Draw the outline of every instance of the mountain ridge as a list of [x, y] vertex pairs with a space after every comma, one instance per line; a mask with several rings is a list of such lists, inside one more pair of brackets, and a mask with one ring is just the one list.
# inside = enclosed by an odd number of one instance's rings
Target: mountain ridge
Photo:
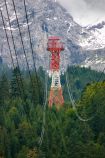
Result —
[[[67, 65], [72, 65], [76, 64], [79, 65], [83, 65], [83, 63], [87, 64], [85, 62], [87, 58], [94, 59], [96, 55], [102, 58], [104, 58], [104, 53], [100, 55], [101, 54], [97, 51], [101, 49], [104, 51], [104, 47], [99, 47], [101, 46], [97, 44], [97, 41], [95, 41], [98, 48], [97, 49], [93, 49], [93, 47], [89, 45], [91, 49], [88, 49], [88, 44], [89, 40], [87, 39], [94, 37], [93, 30], [89, 30], [88, 28], [84, 28], [82, 27], [74, 21], [72, 17], [60, 4], [50, 0], [44, 0], [42, 1], [40, 0], [36, 2], [27, 0], [26, 3], [28, 18], [29, 23], [28, 23], [30, 30], [33, 47], [34, 52], [36, 61], [36, 67], [43, 66], [48, 69], [48, 62], [47, 58], [49, 58], [49, 54], [46, 50], [47, 44], [47, 38], [52, 35], [59, 36], [61, 37], [64, 43], [65, 47], [65, 52], [61, 54], [61, 58], [62, 60], [65, 55], [65, 62], [61, 60], [62, 61], [61, 65], [61, 69], [66, 69]], [[25, 16], [25, 12], [23, 3], [19, 0], [18, 2], [15, 1], [16, 8], [19, 21], [23, 39], [25, 49], [30, 67], [31, 68], [33, 67], [32, 60], [31, 51], [28, 32], [27, 31], [27, 22]], [[16, 50], [18, 55], [20, 67], [25, 68], [26, 68], [25, 59], [21, 42], [19, 35], [18, 27], [14, 10], [11, 0], [8, 0], [7, 4], [9, 12], [11, 25], [15, 41], [16, 46]], [[8, 46], [6, 42], [4, 30], [2, 23], [2, 21], [0, 18], [0, 27], [1, 33], [0, 33], [2, 41], [0, 45], [0, 49], [3, 45], [3, 51], [2, 56], [4, 63], [7, 63], [10, 67], [11, 65], [11, 60], [9, 56], [8, 55], [9, 49], [8, 51]], [[2, 6], [2, 11], [5, 18], [6, 29], [8, 33], [9, 38], [13, 56], [16, 64], [16, 59], [11, 38], [10, 29], [6, 12], [5, 7], [6, 6]], [[86, 47], [82, 46], [86, 43], [87, 41], [87, 43]], [[46, 65], [44, 65], [44, 60], [46, 60]], [[92, 44], [90, 45], [94, 45], [94, 43], [91, 39]], [[102, 70], [102, 68], [99, 69]], [[5, 44], [5, 49], [4, 47]]]

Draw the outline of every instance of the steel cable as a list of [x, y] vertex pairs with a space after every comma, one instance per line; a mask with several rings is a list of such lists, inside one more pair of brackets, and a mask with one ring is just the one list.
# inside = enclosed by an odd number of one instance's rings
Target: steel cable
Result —
[[[14, 63], [13, 56], [12, 57], [12, 52], [9, 41], [8, 34], [7, 33], [5, 24], [3, 16], [2, 9], [0, 7], [0, 11], [2, 20], [5, 33], [8, 46], [11, 59], [14, 70], [16, 67]], [[18, 86], [20, 93], [21, 95], [21, 90], [20, 86], [17, 75], [16, 78]]]
[[[30, 79], [32, 86], [32, 90], [34, 87], [34, 85], [33, 80], [31, 74], [29, 65], [27, 57], [25, 50], [24, 44], [22, 36], [22, 32], [21, 31], [19, 22], [16, 9], [15, 5], [14, 0], [12, 0], [13, 5], [15, 13], [17, 23], [20, 37], [21, 42], [23, 50], [23, 51], [25, 58], [27, 66]], [[6, 1], [7, 0], [5, 0], [5, 1]], [[33, 91], [34, 93], [34, 90]]]
[[[19, 63], [17, 54], [15, 42], [13, 34], [11, 25], [10, 18], [7, 5], [7, 1], [5, 0], [4, 0], [6, 8], [6, 11], [8, 19], [10, 30], [11, 35], [14, 49], [15, 56], [16, 58], [17, 66], [19, 69]], [[24, 90], [23, 86], [24, 87], [22, 79], [22, 76], [20, 70], [19, 71], [20, 80], [21, 84], [23, 93], [23, 96], [25, 94]], [[6, 28], [5, 27], [5, 29], [6, 29]]]
[[[27, 1], [23, 0], [24, 3], [25, 13], [27, 24], [28, 31], [30, 44], [32, 56], [34, 69], [36, 76], [38, 86], [39, 88], [39, 83], [37, 74], [36, 65], [34, 54], [33, 46], [32, 41], [30, 30], [30, 28], [28, 24], [29, 24], [28, 16], [27, 11], [26, 2]], [[40, 91], [38, 87], [38, 91], [40, 95]], [[15, 0], [11, 0], [13, 1]]]
[[[43, 142], [43, 139], [45, 131], [46, 119], [46, 111], [47, 105], [47, 101], [48, 93], [47, 95], [48, 88], [48, 84], [47, 86], [48, 82], [48, 76], [49, 75], [45, 74], [45, 101], [43, 109], [43, 121], [41, 135], [39, 141], [39, 148], [40, 148]], [[45, 32], [44, 34], [44, 40], [43, 47], [44, 53], [46, 51], [46, 47], [45, 42], [47, 38], [47, 34]], [[45, 60], [44, 59], [44, 63], [46, 70], [47, 68]]]
[[[10, 20], [8, 9], [6, 0], [4, 0], [5, 2], [6, 9], [7, 13], [8, 19], [10, 30], [11, 35], [14, 49], [15, 54], [18, 67], [19, 68], [19, 67], [19, 63], [17, 53], [15, 44], [14, 39], [14, 38], [11, 25]], [[21, 84], [21, 87], [18, 79], [18, 76], [16, 76], [17, 81], [20, 94], [21, 97], [21, 94], [23, 98], [26, 104], [27, 104], [26, 99], [26, 95], [24, 90], [24, 86], [22, 76], [20, 70], [20, 68], [19, 71], [19, 76]], [[12, 61], [13, 65], [14, 70], [16, 68], [14, 62], [13, 63], [12, 51], [10, 47], [8, 35], [6, 29], [5, 23], [3, 17], [3, 13], [2, 15], [1, 13], [2, 17], [4, 28], [6, 35], [6, 36], [8, 43], [9, 48]], [[26, 106], [24, 106], [24, 111], [27, 117], [27, 113]], [[29, 117], [29, 115], [27, 119], [31, 122]]]

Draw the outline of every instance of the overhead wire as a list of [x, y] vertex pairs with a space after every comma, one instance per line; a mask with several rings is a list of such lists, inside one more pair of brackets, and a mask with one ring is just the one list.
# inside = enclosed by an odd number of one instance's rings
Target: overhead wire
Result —
[[[44, 96], [43, 109], [43, 113], [42, 117], [43, 115], [42, 124], [40, 137], [38, 143], [39, 151], [42, 145], [45, 132], [46, 118], [46, 114], [47, 102], [48, 92], [47, 94], [48, 88], [48, 76], [46, 72], [45, 73], [45, 81]], [[44, 30], [43, 45], [42, 43], [44, 54], [46, 51], [46, 41], [48, 37], [48, 36], [45, 29], [45, 24], [44, 26]], [[30, 42], [32, 54], [34, 65], [34, 70], [36, 73], [36, 68], [34, 59], [33, 48], [31, 38], [30, 29], [28, 25], [28, 30], [29, 34]], [[25, 12], [26, 12], [27, 26], [29, 22], [28, 21], [28, 17], [27, 13], [26, 4], [25, 0], [24, 0]], [[46, 60], [43, 60], [44, 62], [45, 70], [47, 70], [47, 65], [46, 67], [47, 63], [45, 61]], [[37, 12], [41, 12], [43, 10], [41, 9]], [[45, 53], [45, 57], [46, 59], [46, 55]]]
[[[46, 118], [46, 114], [47, 100], [47, 89], [48, 89], [47, 85], [48, 81], [48, 77], [46, 73], [45, 74], [45, 100], [43, 108], [43, 117], [42, 128], [40, 138], [38, 144], [39, 144], [39, 148], [40, 148], [43, 142], [43, 139], [45, 131]], [[34, 58], [34, 54], [32, 42], [31, 37], [30, 29], [28, 23], [29, 23], [28, 18], [27, 10], [26, 5], [26, 1], [24, 0], [24, 4], [26, 16], [28, 30], [30, 42], [31, 49], [33, 61], [34, 66], [34, 70], [37, 76], [36, 69], [36, 64]], [[44, 36], [43, 42], [44, 40], [43, 47], [44, 52], [46, 48], [45, 47], [45, 43], [47, 35], [45, 31]], [[46, 63], [44, 59], [44, 64], [46, 68]], [[38, 84], [38, 79], [37, 82]]]
[[[17, 65], [16, 67], [13, 61], [12, 51], [10, 47], [8, 35], [6, 29], [5, 23], [3, 18], [3, 14], [2, 13], [2, 17], [5, 33], [6, 33], [6, 37], [7, 39], [10, 52], [11, 58], [12, 58], [13, 68], [15, 69], [17, 66], [19, 69], [19, 73], [18, 71], [19, 75], [19, 79], [18, 81], [18, 77], [16, 73], [16, 79], [17, 81], [20, 94], [20, 96], [22, 96], [25, 102], [26, 105], [27, 103], [26, 99], [27, 99], [24, 88], [23, 79], [21, 74], [20, 69], [18, 58], [17, 51], [16, 52], [16, 47], [14, 38], [11, 25], [10, 18], [7, 5], [7, 1], [5, 0], [4, 0], [6, 8], [6, 12], [7, 12], [8, 19], [10, 30], [11, 36], [12, 38], [13, 46], [16, 58], [17, 64]], [[27, 114], [26, 106], [22, 107], [24, 108], [24, 113], [26, 114], [28, 121], [30, 121], [31, 123], [31, 121], [28, 115]], [[21, 86], [20, 84], [21, 81]], [[20, 83], [19, 81], [20, 79]]]
[[[78, 112], [77, 109], [77, 103], [75, 103], [75, 100], [73, 98], [69, 84], [68, 79], [68, 74], [67, 73], [69, 72], [66, 72], [65, 75], [67, 88], [69, 97], [70, 100], [73, 108], [76, 115], [79, 120], [85, 122], [89, 121], [93, 119], [93, 116], [87, 119], [81, 117]], [[67, 32], [67, 35], [70, 30], [70, 26], [69, 29]], [[65, 53], [63, 59], [64, 57], [64, 62], [65, 60]]]
[[[6, 9], [6, 11], [8, 19], [10, 30], [11, 35], [13, 44], [14, 51], [16, 59], [18, 69], [19, 67], [20, 69], [19, 62], [17, 52], [14, 38], [11, 25], [9, 13], [7, 5], [7, 1], [5, 0], [4, 0]], [[25, 92], [24, 93], [24, 89], [23, 86], [24, 88], [22, 77], [20, 70], [19, 71], [19, 75], [22, 88], [22, 90], [23, 96]], [[5, 29], [6, 29], [6, 28], [5, 27]]]
[[[35, 59], [34, 55], [35, 55], [33, 48], [32, 40], [31, 35], [29, 24], [28, 16], [27, 11], [26, 2], [27, 1], [23, 0], [25, 11], [25, 15], [27, 23], [27, 27], [28, 31], [30, 44], [32, 57], [33, 61], [34, 71], [36, 75], [37, 84], [39, 88], [39, 83], [37, 74], [36, 65]], [[38, 87], [38, 90], [38, 91], [40, 95], [40, 91]], [[13, 1], [15, 0], [11, 0]]]
[[[32, 89], [34, 93], [33, 87], [34, 89], [34, 85], [33, 80], [31, 74], [29, 65], [26, 53], [23, 40], [22, 35], [21, 29], [20, 28], [20, 24], [18, 18], [15, 4], [14, 0], [12, 0], [13, 5], [15, 14], [18, 27], [20, 38], [23, 50], [23, 51], [25, 58], [27, 66], [30, 79], [32, 85]], [[6, 1], [7, 0], [5, 0], [5, 1]], [[33, 99], [34, 99], [34, 98], [33, 97]]]
[[[11, 60], [14, 71], [16, 67], [14, 61], [11, 48], [9, 41], [9, 38], [7, 33], [6, 26], [4, 20], [2, 10], [0, 6], [0, 11], [2, 20], [3, 26], [5, 33], [6, 38], [9, 50], [9, 53]], [[17, 75], [18, 74], [15, 74], [16, 78], [16, 80], [19, 92], [20, 96], [22, 95], [23, 98], [24, 96], [23, 97], [24, 94], [24, 90], [23, 88], [23, 93], [22, 93], [20, 84], [19, 79]], [[26, 115], [26, 111], [24, 108], [24, 112]], [[21, 80], [21, 75], [20, 78]], [[16, 96], [15, 95], [15, 97], [16, 97]]]
[[[43, 119], [43, 125], [40, 139], [39, 143], [40, 145], [41, 146], [43, 138], [44, 133], [45, 119], [45, 113], [47, 101], [47, 83], [46, 81], [46, 86], [45, 87], [46, 91], [46, 95], [45, 98], [46, 96], [44, 106]], [[29, 71], [29, 67], [27, 57], [26, 57], [24, 45], [21, 32], [19, 22], [17, 15], [16, 9], [15, 5], [14, 0], [12, 0], [13, 4], [16, 17], [17, 22], [20, 35], [23, 48], [26, 59], [27, 64], [28, 68]], [[28, 27], [30, 42], [31, 48], [33, 56], [32, 55], [33, 58], [33, 62], [34, 60], [34, 56], [33, 52], [34, 54], [31, 41], [31, 36], [29, 28]], [[37, 74], [36, 70], [36, 66], [34, 61], [34, 67], [36, 75]], [[26, 17], [27, 17], [27, 13], [26, 12]], [[27, 20], [27, 24], [28, 26], [28, 22]], [[25, 10], [26, 11], [26, 7]], [[31, 77], [31, 74], [30, 75]]]
[[[75, 102], [73, 98], [72, 93], [71, 93], [70, 87], [69, 88], [68, 77], [67, 74], [65, 74], [66, 75], [66, 84], [67, 84], [67, 90], [68, 90], [69, 97], [72, 105], [72, 106], [77, 117], [80, 121], [87, 122], [87, 121], [90, 121], [94, 117], [92, 117], [88, 119], [85, 119], [80, 116], [78, 113], [78, 111], [77, 111], [77, 104]], [[66, 72], [67, 73], [67, 72]]]
[[[15, 4], [14, 0], [12, 0], [13, 5], [16, 17], [16, 19], [18, 27], [20, 37], [23, 50], [23, 51], [25, 58], [27, 66], [30, 79], [31, 80], [32, 88], [32, 89], [36, 88], [34, 86], [34, 83], [31, 75], [30, 68], [28, 62], [27, 56], [25, 50], [24, 44], [22, 36], [22, 32], [21, 31], [19, 22], [18, 18]], [[30, 30], [28, 29], [29, 36], [31, 48], [32, 54], [33, 55], [32, 58], [34, 58], [34, 50], [33, 52], [31, 37]], [[35, 75], [36, 75], [37, 85], [39, 85], [38, 78], [36, 68], [35, 61], [34, 63]], [[27, 23], [28, 28], [29, 26], [27, 21]], [[38, 87], [38, 92], [39, 90], [39, 86]], [[34, 95], [33, 98], [34, 100]], [[34, 61], [34, 59], [32, 60]], [[27, 13], [26, 14], [27, 16]], [[33, 91], [34, 93], [34, 90]]]
[[[12, 52], [9, 41], [8, 34], [7, 33], [5, 24], [2, 11], [2, 10], [0, 6], [0, 11], [3, 25], [5, 33], [8, 46], [11, 59], [14, 70], [16, 67], [14, 63], [14, 58], [13, 60]], [[17, 75], [16, 74], [16, 79], [18, 86], [20, 94], [21, 94], [20, 84], [19, 83]]]
[[[43, 142], [43, 139], [45, 131], [46, 119], [46, 114], [47, 100], [47, 89], [48, 77], [45, 78], [45, 84], [46, 82], [45, 87], [46, 95], [45, 96], [45, 100], [43, 108], [43, 114], [42, 127], [41, 135], [39, 140], [39, 144], [38, 142], [40, 148]], [[47, 74], [44, 75], [47, 76]]]
[[27, 12], [26, 2], [27, 1], [23, 0], [24, 4], [25, 12], [25, 16], [26, 18], [28, 31], [30, 44], [32, 56], [33, 57], [33, 61], [35, 73], [36, 73], [36, 66], [34, 58], [34, 53], [32, 41], [31, 36], [29, 25], [28, 15]]
[[[46, 72], [45, 75], [45, 100], [43, 110], [43, 119], [42, 128], [41, 135], [39, 141], [39, 148], [40, 148], [43, 142], [43, 139], [45, 132], [46, 118], [46, 111], [47, 105], [47, 101], [48, 93], [47, 95], [48, 87], [48, 76]], [[43, 49], [45, 53], [46, 49], [46, 46], [47, 34], [45, 30], [43, 31], [45, 31], [44, 36], [43, 42], [44, 40], [43, 45]], [[44, 65], [47, 71], [47, 68], [45, 60], [44, 61]], [[45, 27], [45, 26], [44, 25], [44, 27]]]
[[[43, 123], [42, 127], [41, 136], [39, 141], [39, 145], [41, 148], [42, 143], [45, 130], [45, 122], [46, 124], [45, 117], [46, 117], [45, 114], [47, 102], [47, 82], [48, 78], [46, 76], [48, 75], [45, 74], [45, 85], [46, 83], [45, 88], [45, 94], [46, 92], [45, 97], [45, 101], [43, 109]], [[19, 30], [20, 35], [23, 48], [26, 59], [27, 64], [28, 68], [29, 71], [29, 68], [27, 58], [25, 52], [24, 44], [23, 43], [22, 36], [20, 28], [18, 19], [15, 6], [14, 0], [12, 0], [13, 2], [13, 4], [15, 12], [17, 22]], [[34, 63], [34, 67], [36, 75], [37, 75], [36, 66], [35, 65], [35, 61]], [[30, 40], [31, 45], [31, 49], [33, 53], [33, 51], [32, 44]], [[31, 41], [31, 35], [29, 30], [29, 35]], [[34, 58], [33, 56], [35, 55], [31, 56]], [[28, 24], [28, 21], [27, 22]], [[31, 74], [30, 75], [31, 77]]]

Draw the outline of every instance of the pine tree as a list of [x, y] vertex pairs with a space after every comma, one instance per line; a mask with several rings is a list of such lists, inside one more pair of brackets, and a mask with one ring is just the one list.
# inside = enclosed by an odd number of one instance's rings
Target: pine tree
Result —
[[19, 67], [17, 67], [13, 70], [12, 74], [11, 87], [11, 96], [14, 97], [22, 97], [23, 95], [24, 88], [22, 84], [23, 83], [23, 79], [22, 79]]
[[32, 82], [30, 82], [30, 87], [29, 85], [31, 99], [33, 102], [34, 103], [36, 104], [34, 105], [41, 104], [42, 106], [43, 102], [43, 98], [44, 96], [43, 92], [44, 90], [43, 89], [43, 85], [39, 77], [35, 75], [32, 75]]
[[9, 99], [10, 93], [9, 94], [10, 87], [8, 79], [5, 74], [3, 74], [0, 81], [0, 105], [3, 105], [5, 101], [7, 101]]

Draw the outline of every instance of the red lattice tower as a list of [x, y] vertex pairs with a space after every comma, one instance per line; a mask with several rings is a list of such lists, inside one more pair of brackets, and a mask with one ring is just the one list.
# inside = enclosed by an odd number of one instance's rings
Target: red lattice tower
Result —
[[54, 103], [57, 107], [58, 108], [64, 104], [64, 99], [62, 93], [62, 89], [60, 79], [60, 55], [61, 51], [63, 51], [64, 50], [63, 43], [61, 42], [59, 37], [50, 37], [48, 40], [48, 45], [47, 50], [51, 52], [50, 70], [52, 79], [51, 87], [50, 91], [49, 100], [49, 107], [53, 107], [52, 106]]

